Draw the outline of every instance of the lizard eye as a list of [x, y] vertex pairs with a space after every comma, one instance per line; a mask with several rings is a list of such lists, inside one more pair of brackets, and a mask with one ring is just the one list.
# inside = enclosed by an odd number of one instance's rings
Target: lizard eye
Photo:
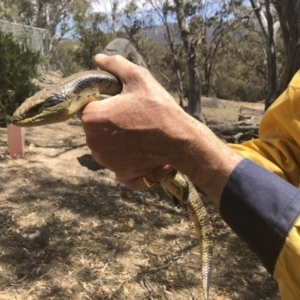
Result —
[[60, 93], [62, 94], [55, 94], [52, 96], [48, 98], [43, 102], [36, 105], [29, 109], [26, 114], [28, 116], [26, 117], [31, 117], [41, 113], [45, 108], [52, 107], [66, 100], [67, 98], [66, 94]]
[[62, 102], [66, 100], [67, 98], [66, 94], [62, 93], [58, 94], [55, 94], [52, 96], [46, 99], [44, 103], [43, 101], [43, 105], [42, 109], [49, 107], [51, 107], [57, 105], [57, 104]]

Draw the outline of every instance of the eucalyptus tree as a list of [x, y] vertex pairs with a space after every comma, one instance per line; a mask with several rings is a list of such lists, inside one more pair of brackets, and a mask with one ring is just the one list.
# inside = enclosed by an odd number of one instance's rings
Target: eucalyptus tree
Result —
[[[68, 32], [71, 30], [71, 25], [70, 21], [73, 11], [73, 2], [76, 0], [37, 0], [33, 1], [29, 0], [10, 0], [6, 5], [6, 7], [10, 8], [12, 12], [18, 11], [17, 18], [15, 13], [6, 19], [10, 20], [15, 15], [13, 21], [26, 25], [47, 29], [48, 35], [48, 41], [50, 57], [54, 52], [59, 42], [64, 36]], [[84, 1], [86, 0], [79, 0]]]
[[278, 86], [278, 93], [281, 93], [287, 86], [290, 81], [294, 75], [300, 68], [300, 7], [300, 0], [278, 0], [273, 3], [278, 15], [279, 20], [283, 44], [284, 45], [285, 61], [280, 80]]
[[11, 0], [2, 0], [0, 3], [0, 20], [5, 20], [11, 22], [17, 22], [18, 18], [19, 12], [18, 6], [14, 3], [11, 2]]
[[201, 84], [199, 72], [197, 62], [197, 57], [196, 50], [197, 44], [202, 40], [195, 38], [192, 33], [188, 21], [189, 16], [186, 9], [186, 4], [184, 0], [174, 0], [177, 19], [178, 25], [180, 31], [180, 35], [183, 43], [184, 50], [186, 57], [186, 61], [188, 72], [189, 82], [188, 95], [189, 111], [192, 116], [205, 124], [204, 118], [201, 112]]
[[[267, 0], [263, 1], [255, 0], [250, 0], [252, 6], [260, 25], [265, 38], [265, 47], [268, 64], [267, 77], [268, 81], [267, 92], [265, 103], [265, 109], [267, 109], [277, 97], [281, 93], [284, 91], [295, 73], [300, 69], [300, 48], [299, 44], [300, 36], [300, 0], [284, 0], [273, 1]], [[280, 38], [282, 39], [285, 57], [283, 65], [283, 69], [279, 73], [278, 66], [277, 45]]]
[[[167, 0], [150, 0], [151, 5], [157, 13], [165, 27], [165, 37], [168, 42], [170, 50], [172, 54], [177, 83], [177, 90], [181, 101], [185, 90], [187, 90], [190, 114], [203, 122], [203, 117], [201, 111], [201, 93], [210, 94], [211, 90], [212, 78], [216, 57], [223, 46], [231, 40], [227, 37], [231, 34], [231, 39], [235, 29], [243, 24], [243, 16], [239, 16], [234, 11], [235, 4], [231, 1], [221, 0], [213, 1], [187, 0], [174, 0], [174, 2]], [[186, 68], [182, 70], [182, 61], [185, 60]], [[187, 83], [183, 78], [188, 77]], [[182, 41], [178, 44], [178, 37]], [[186, 70], [187, 76], [184, 76]]]
[[176, 91], [179, 98], [179, 102], [180, 106], [183, 106], [184, 96], [183, 79], [182, 79], [184, 72], [181, 61], [182, 55], [182, 50], [180, 46], [180, 40], [178, 37], [178, 28], [175, 24], [174, 13], [174, 4], [168, 0], [150, 0], [149, 3], [151, 4], [152, 10], [151, 8], [152, 15], [150, 19], [150, 28], [151, 24], [156, 27], [157, 26], [152, 18], [158, 18], [157, 22], [163, 25], [164, 29], [161, 30], [164, 34], [164, 37], [167, 42], [170, 51], [170, 55], [164, 59], [168, 61], [171, 56], [170, 65], [172, 70], [175, 77], [175, 82], [173, 82], [172, 78], [164, 73], [164, 76], [168, 81], [170, 85], [174, 87]]
[[104, 15], [106, 16], [106, 32], [110, 35], [110, 39], [112, 40], [117, 37], [118, 37], [120, 31], [123, 25], [124, 9], [124, 7], [128, 4], [129, 0], [105, 0], [107, 1], [99, 0], [93, 0], [95, 1], [91, 1], [95, 10], [95, 12], [99, 12]]
[[278, 73], [277, 58], [276, 51], [276, 47], [275, 43], [277, 30], [278, 28], [279, 22], [274, 20], [275, 19], [274, 10], [272, 12], [270, 1], [266, 0], [263, 4], [258, 0], [250, 0], [253, 10], [257, 18], [261, 28], [261, 30], [265, 38], [265, 46], [264, 46], [267, 59], [267, 92], [265, 100], [265, 108], [266, 110], [277, 97]]
[[[174, 0], [174, 2], [167, 0], [150, 0], [153, 9], [157, 16], [159, 17], [165, 28], [165, 38], [168, 43], [170, 51], [172, 56], [174, 72], [176, 76], [176, 87], [179, 98], [179, 103], [183, 105], [184, 94], [186, 94], [188, 99], [188, 108], [191, 115], [200, 121], [205, 122], [204, 118], [201, 112], [201, 84], [197, 61], [197, 53], [196, 49], [201, 39], [195, 36], [191, 30], [190, 25], [192, 18], [189, 12], [188, 8], [191, 2], [183, 0]], [[185, 68], [187, 71], [188, 77], [186, 90], [184, 87]], [[181, 67], [184, 60], [186, 68]]]
[[106, 14], [99, 12], [95, 12], [89, 2], [85, 1], [77, 1], [76, 5], [74, 9], [73, 19], [74, 25], [74, 37], [78, 42], [77, 46], [73, 54], [78, 65], [85, 69], [94, 69], [95, 67], [93, 58], [95, 54], [103, 50], [109, 40], [109, 37], [106, 32], [107, 18]]

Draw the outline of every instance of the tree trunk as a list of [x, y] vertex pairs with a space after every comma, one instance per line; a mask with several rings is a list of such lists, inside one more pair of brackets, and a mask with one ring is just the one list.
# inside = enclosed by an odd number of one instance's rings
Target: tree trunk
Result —
[[255, 13], [264, 35], [266, 40], [266, 45], [267, 67], [267, 94], [265, 100], [265, 111], [273, 103], [277, 96], [277, 87], [278, 83], [277, 72], [277, 61], [275, 40], [274, 33], [274, 25], [273, 18], [270, 7], [270, 1], [266, 0], [265, 4], [266, 12], [266, 17], [263, 11], [260, 1], [256, 0], [250, 0]]
[[183, 98], [184, 100], [183, 91], [183, 85], [181, 77], [180, 68], [178, 58], [178, 54], [177, 54], [175, 49], [173, 40], [172, 39], [169, 25], [167, 20], [167, 16], [168, 10], [165, 8], [163, 8], [163, 22], [166, 29], [166, 37], [168, 42], [172, 53], [175, 70], [177, 85], [176, 85], [178, 96], [179, 94], [179, 104], [182, 108], [183, 106]]
[[287, 86], [296, 72], [300, 69], [300, 42], [299, 44], [300, 36], [300, 0], [279, 0], [274, 2], [274, 5], [277, 11], [279, 19], [285, 51], [285, 62], [282, 74], [278, 86], [278, 90], [277, 95], [281, 94], [287, 87]]
[[267, 79], [268, 84], [267, 89], [267, 93], [265, 101], [265, 111], [267, 110], [272, 103], [276, 100], [277, 96], [277, 85], [278, 81], [277, 74], [277, 60], [275, 40], [274, 31], [274, 26], [273, 17], [270, 10], [270, 1], [266, 0], [266, 8], [267, 26], [268, 30], [267, 41], [267, 62], [268, 66]]
[[185, 53], [187, 57], [187, 64], [189, 79], [189, 91], [188, 100], [189, 112], [192, 116], [205, 124], [204, 118], [201, 112], [201, 87], [200, 78], [196, 62], [195, 40], [193, 41], [188, 24], [187, 24], [184, 11], [184, 5], [183, 0], [175, 0], [175, 6], [178, 24], [180, 32], [184, 47]]

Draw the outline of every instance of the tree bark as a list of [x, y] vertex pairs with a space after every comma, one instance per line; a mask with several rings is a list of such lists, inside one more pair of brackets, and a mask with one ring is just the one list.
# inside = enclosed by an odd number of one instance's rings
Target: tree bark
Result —
[[294, 75], [300, 68], [300, 7], [300, 0], [279, 0], [274, 2], [274, 5], [277, 11], [279, 18], [285, 52], [285, 62], [282, 74], [278, 86], [278, 90], [277, 95], [281, 94], [284, 91]]
[[277, 96], [277, 85], [278, 81], [277, 74], [277, 60], [275, 40], [274, 31], [274, 25], [273, 18], [272, 14], [270, 10], [270, 1], [266, 0], [266, 12], [268, 32], [267, 39], [267, 59], [268, 69], [267, 76], [268, 76], [267, 80], [268, 84], [267, 89], [267, 93], [265, 101], [265, 111], [267, 110], [272, 103], [276, 100]]
[[278, 84], [277, 71], [277, 60], [275, 40], [274, 31], [275, 24], [274, 23], [273, 18], [270, 7], [270, 1], [266, 0], [265, 4], [266, 12], [266, 16], [262, 10], [260, 1], [256, 0], [250, 0], [255, 13], [264, 35], [266, 40], [266, 45], [267, 67], [267, 92], [265, 100], [265, 111], [272, 104], [277, 97], [277, 88]]
[[178, 58], [178, 56], [175, 49], [173, 39], [172, 39], [169, 25], [167, 21], [167, 8], [163, 7], [163, 22], [166, 29], [166, 37], [169, 44], [169, 46], [171, 50], [173, 58], [175, 70], [177, 85], [177, 92], [179, 96], [179, 104], [182, 108], [183, 106], [183, 85], [181, 76], [179, 63]]
[[183, 0], [174, 0], [178, 24], [186, 56], [187, 56], [187, 64], [189, 80], [189, 91], [188, 100], [189, 112], [192, 116], [205, 124], [205, 120], [201, 112], [201, 85], [199, 73], [197, 66], [197, 63], [195, 47], [196, 41], [192, 39], [189, 27], [185, 17]]

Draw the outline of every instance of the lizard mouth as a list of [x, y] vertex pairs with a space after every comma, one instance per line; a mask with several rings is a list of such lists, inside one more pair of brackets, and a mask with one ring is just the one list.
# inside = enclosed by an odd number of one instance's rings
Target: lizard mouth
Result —
[[35, 106], [28, 110], [23, 114], [14, 114], [11, 118], [11, 123], [14, 125], [24, 127], [31, 127], [44, 125], [56, 123], [64, 121], [70, 118], [70, 114], [69, 113], [68, 108], [63, 105], [57, 105], [54, 110], [53, 107], [46, 107], [42, 104], [38, 104], [40, 105]]
[[23, 110], [21, 104], [20, 109], [15, 112], [11, 118], [11, 122], [13, 125], [25, 127], [30, 127], [49, 124], [52, 123], [64, 121], [69, 118], [68, 107], [65, 102], [69, 98], [65, 94], [56, 94], [52, 95], [44, 101], [37, 104], [28, 109], [27, 103], [23, 102], [24, 108]]

